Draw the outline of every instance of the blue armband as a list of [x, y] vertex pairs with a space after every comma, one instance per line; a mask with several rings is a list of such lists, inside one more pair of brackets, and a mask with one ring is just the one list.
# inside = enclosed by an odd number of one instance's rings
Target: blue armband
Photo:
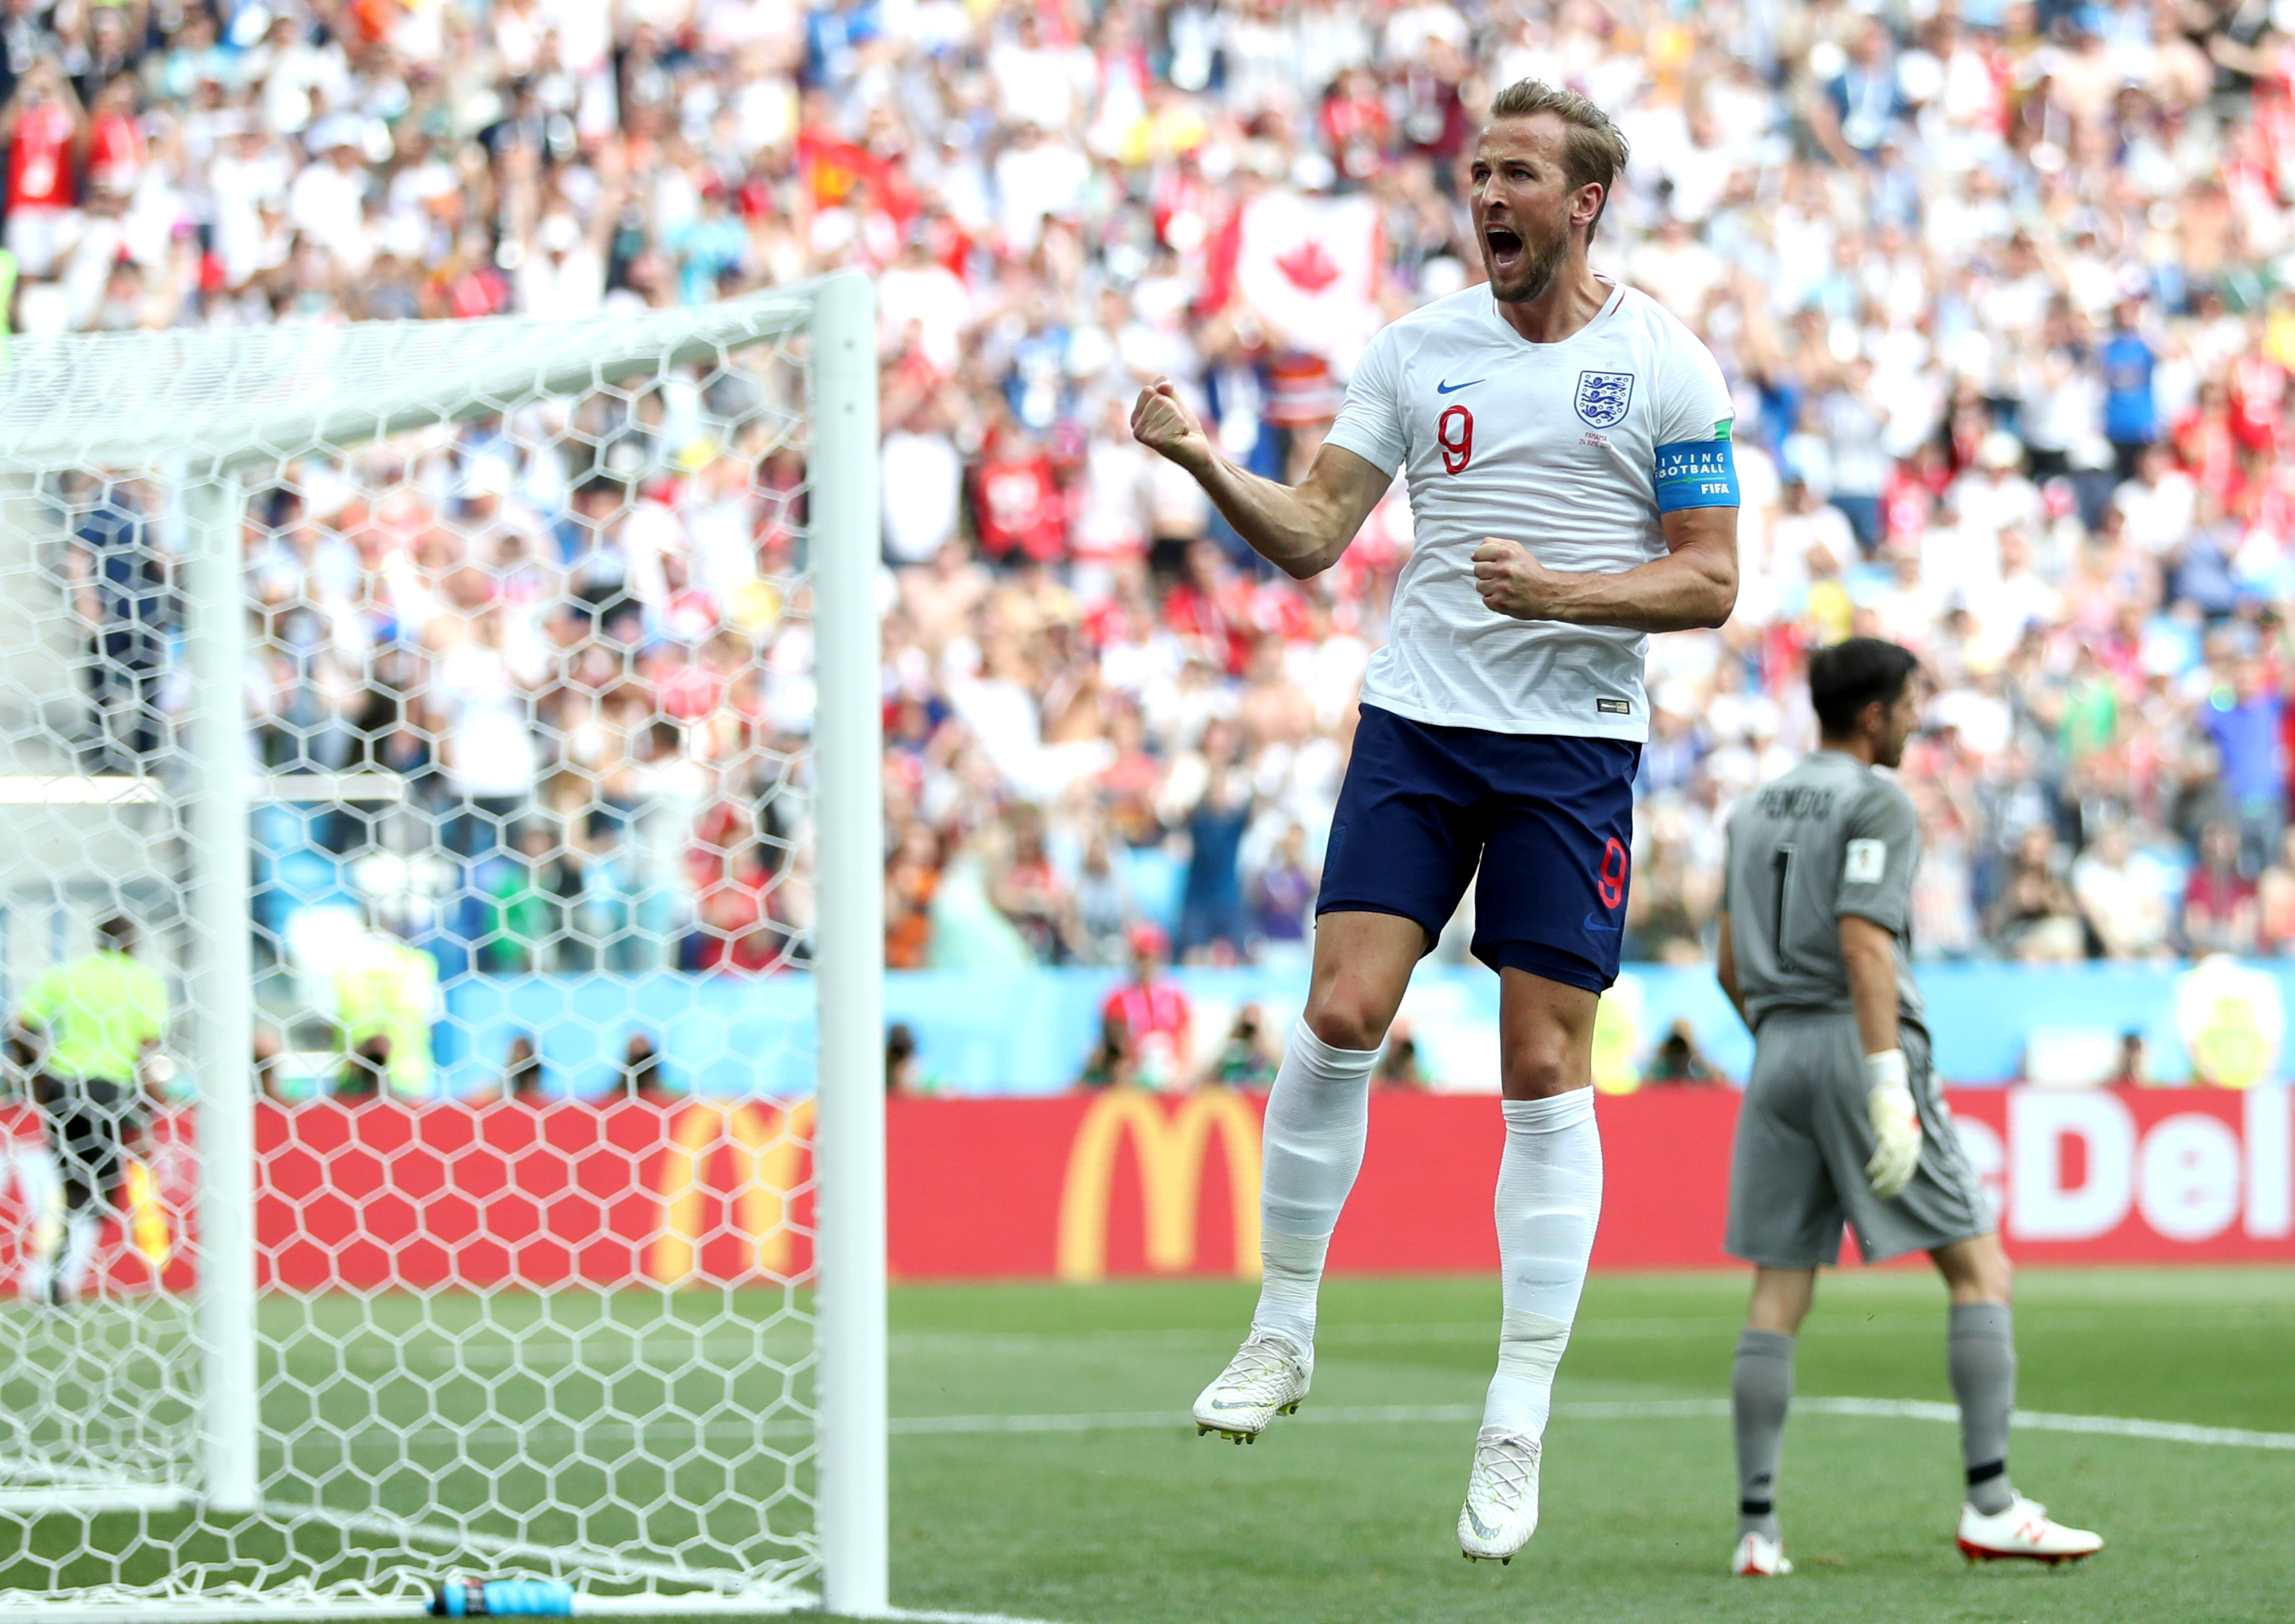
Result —
[[1655, 453], [1654, 484], [1656, 504], [1661, 513], [1687, 509], [1741, 506], [1741, 496], [1731, 442], [1727, 437], [1662, 445]]

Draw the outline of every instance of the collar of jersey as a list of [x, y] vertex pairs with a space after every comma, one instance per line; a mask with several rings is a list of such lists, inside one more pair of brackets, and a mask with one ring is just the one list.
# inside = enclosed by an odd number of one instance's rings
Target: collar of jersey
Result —
[[1486, 314], [1506, 339], [1521, 347], [1544, 352], [1559, 350], [1591, 335], [1612, 317], [1622, 303], [1626, 290], [1623, 281], [1613, 281], [1596, 273], [1597, 280], [1608, 282], [1612, 290], [1601, 307], [1581, 328], [1562, 339], [1551, 342], [1539, 342], [1526, 339], [1497, 313], [1495, 298], [1486, 298], [1482, 304]]

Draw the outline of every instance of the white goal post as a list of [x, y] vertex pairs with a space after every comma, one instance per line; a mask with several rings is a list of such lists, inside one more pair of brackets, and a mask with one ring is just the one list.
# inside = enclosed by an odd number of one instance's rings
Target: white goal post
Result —
[[[24, 1090], [1, 1142], [0, 1283], [0, 1619], [412, 1618], [445, 1579], [541, 1580], [600, 1613], [882, 1612], [888, 1605], [877, 346], [871, 284], [853, 272], [721, 304], [552, 322], [510, 318], [0, 339], [0, 993]], [[167, 1031], [154, 1048], [195, 1089], [132, 1146], [84, 1293], [59, 1286], [73, 1187], [50, 1108], [72, 1089], [23, 1002], [125, 917], [170, 987]], [[535, 744], [535, 791], [490, 786], [468, 673], [497, 670]], [[414, 1017], [393, 1002], [435, 967], [377, 980], [362, 952], [407, 966], [431, 943], [449, 983]], [[715, 525], [716, 580], [643, 528], [686, 522], [685, 501]], [[321, 598], [338, 566], [358, 603]], [[696, 807], [735, 832], [693, 837]], [[467, 640], [428, 636], [416, 604]]]

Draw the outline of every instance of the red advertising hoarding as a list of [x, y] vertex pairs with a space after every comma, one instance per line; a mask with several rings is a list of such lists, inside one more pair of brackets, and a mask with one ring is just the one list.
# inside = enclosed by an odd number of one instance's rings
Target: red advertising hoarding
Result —
[[[257, 1115], [262, 1285], [296, 1290], [775, 1280], [810, 1266], [811, 1104], [629, 1100], [612, 1103], [262, 1106]], [[895, 1099], [888, 1102], [891, 1261], [895, 1278], [1088, 1278], [1156, 1274], [1248, 1276], [1256, 1269], [1260, 1100], [1218, 1090], [1174, 1098], [1127, 1093], [1025, 1099]], [[2289, 1091], [2015, 1090], [1961, 1090], [1948, 1097], [2018, 1258], [2035, 1262], [2294, 1261]], [[1362, 1272], [1489, 1270], [1498, 1262], [1490, 1208], [1502, 1130], [1491, 1098], [1382, 1091], [1372, 1096], [1369, 1154], [1330, 1253], [1334, 1269]], [[1600, 1101], [1607, 1180], [1595, 1265], [1616, 1269], [1719, 1266], [1728, 1152], [1738, 1098], [1727, 1089], [1657, 1089]], [[130, 1193], [130, 1221], [107, 1246], [106, 1277], [114, 1290], [189, 1285], [190, 1147], [180, 1119], [155, 1123]], [[33, 1125], [20, 1114], [4, 1124], [13, 1175], [0, 1180], [0, 1268], [11, 1275], [50, 1188]]]

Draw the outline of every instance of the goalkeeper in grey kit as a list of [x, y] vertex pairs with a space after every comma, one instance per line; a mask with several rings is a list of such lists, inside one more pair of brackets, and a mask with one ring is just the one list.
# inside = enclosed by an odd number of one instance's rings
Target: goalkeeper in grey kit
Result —
[[1749, 1577], [1788, 1574], [1775, 1498], [1797, 1332], [1813, 1301], [1817, 1268], [1836, 1262], [1843, 1223], [1853, 1226], [1867, 1262], [1925, 1250], [1950, 1293], [1949, 1373], [1959, 1407], [1967, 1488], [1956, 1542], [1971, 1561], [2013, 1556], [2053, 1563], [2088, 1556], [2103, 1544], [2096, 1534], [2060, 1525], [2009, 1485], [2005, 1456], [2015, 1378], [2009, 1270], [1982, 1190], [1938, 1094], [1919, 992], [1910, 970], [1910, 893], [1919, 857], [1918, 818], [1906, 791], [1874, 769], [1897, 767], [1920, 716], [1916, 657], [1894, 644], [1860, 637], [1816, 652], [1808, 675], [1821, 735], [1819, 750], [1741, 802], [1730, 819], [1718, 971], [1723, 988], [1755, 1036], [1755, 1057], [1736, 1128], [1726, 1249], [1755, 1267], [1752, 1302], [1732, 1367], [1741, 1518], [1732, 1571]]

